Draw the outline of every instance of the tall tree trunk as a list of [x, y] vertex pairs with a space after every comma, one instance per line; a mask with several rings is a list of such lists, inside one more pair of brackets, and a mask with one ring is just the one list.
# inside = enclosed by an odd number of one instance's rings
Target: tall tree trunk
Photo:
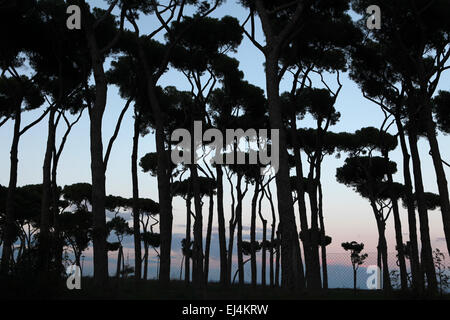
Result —
[[61, 230], [59, 222], [59, 192], [57, 184], [57, 171], [58, 161], [56, 158], [56, 152], [54, 148], [54, 153], [53, 157], [51, 186], [52, 190], [51, 192], [52, 196], [52, 211], [54, 231], [54, 242], [55, 240], [54, 249], [54, 254], [55, 264], [58, 268], [62, 268], [62, 261], [63, 247], [64, 245], [61, 233]]
[[197, 165], [193, 164], [191, 167], [191, 175], [193, 187], [195, 217], [193, 229], [194, 229], [193, 259], [193, 284], [198, 288], [204, 287], [204, 266], [203, 243], [203, 220], [201, 199], [200, 190], [200, 186], [198, 178], [198, 172]]
[[376, 220], [378, 233], [379, 239], [378, 237], [377, 256], [377, 264], [378, 268], [382, 271], [383, 279], [383, 290], [388, 293], [392, 290], [389, 271], [388, 260], [387, 248], [387, 244], [385, 236], [385, 223], [383, 215], [378, 209], [376, 203], [375, 199], [370, 198], [370, 203]]
[[383, 288], [386, 292], [390, 292], [392, 289], [389, 268], [388, 259], [387, 242], [385, 236], [385, 226], [384, 222], [380, 222], [380, 231], [379, 229], [380, 237], [380, 243], [379, 241], [383, 266], [382, 270], [383, 274]]
[[147, 242], [145, 240], [144, 242], [144, 265], [143, 278], [144, 280], [148, 280], [148, 266], [149, 250], [149, 246]]
[[8, 274], [10, 265], [10, 260], [11, 258], [14, 233], [15, 213], [15, 207], [14, 203], [15, 199], [15, 194], [17, 186], [18, 154], [18, 147], [20, 139], [21, 113], [21, 104], [16, 107], [13, 139], [10, 151], [10, 174], [6, 205], [6, 216], [5, 227], [3, 237], [3, 243], [1, 265], [0, 273], [4, 275]]
[[19, 249], [17, 255], [17, 260], [22, 259], [22, 255], [23, 255], [25, 248], [25, 242], [23, 238], [24, 237], [19, 237], [20, 241], [20, 244]]
[[271, 230], [271, 243], [270, 258], [270, 287], [274, 287], [275, 283], [274, 282], [275, 271], [274, 264], [274, 252], [276, 249], [275, 243], [276, 239], [276, 224], [277, 226], [276, 219], [276, 213], [273, 202], [272, 195], [270, 188], [270, 185], [267, 186], [268, 199], [270, 204], [272, 217]]
[[[263, 228], [262, 233], [263, 231], [263, 236], [261, 248], [262, 252], [261, 271], [261, 283], [264, 288], [266, 285], [266, 272], [267, 262], [266, 264], [267, 256], [267, 220], [263, 218], [262, 211], [262, 201], [264, 198], [264, 189], [262, 189], [261, 194], [259, 201], [259, 205], [258, 210], [259, 215]], [[260, 183], [262, 184], [262, 188], [264, 188], [263, 181]]]
[[162, 284], [168, 284], [170, 279], [171, 252], [172, 232], [172, 226], [173, 222], [171, 197], [170, 192], [170, 176], [166, 167], [167, 163], [167, 156], [161, 156], [161, 154], [165, 155], [163, 131], [161, 127], [160, 131], [157, 128], [157, 162], [158, 170], [157, 168], [158, 180], [158, 190], [160, 209], [160, 235], [161, 241], [159, 275], [159, 279]]
[[398, 257], [399, 267], [400, 271], [401, 289], [406, 290], [408, 289], [408, 285], [406, 263], [403, 245], [402, 229], [399, 210], [398, 203], [398, 199], [392, 199], [393, 203], [392, 202], [393, 209], [394, 221], [394, 225], [396, 237], [396, 246]]
[[209, 194], [209, 214], [208, 218], [207, 231], [205, 247], [205, 261], [204, 270], [205, 284], [209, 283], [208, 282], [209, 272], [209, 263], [210, 249], [212, 232], [212, 228], [214, 212], [214, 201], [212, 187]]
[[290, 184], [289, 165], [286, 138], [286, 134], [282, 120], [281, 111], [281, 103], [279, 93], [278, 53], [272, 51], [266, 54], [266, 82], [269, 110], [269, 117], [271, 128], [279, 131], [279, 168], [276, 177], [278, 210], [280, 218], [281, 248], [282, 285], [287, 288], [294, 288], [303, 289], [305, 284], [303, 268], [299, 244], [291, 189]]
[[231, 284], [232, 276], [232, 267], [233, 263], [232, 262], [234, 241], [234, 237], [236, 225], [236, 219], [234, 215], [234, 208], [233, 210], [232, 217], [229, 221], [229, 239], [228, 246], [227, 261], [228, 259], [227, 266], [227, 272], [229, 284]]
[[44, 155], [43, 170], [42, 195], [41, 204], [40, 229], [39, 238], [39, 273], [40, 279], [44, 284], [47, 279], [49, 270], [50, 250], [50, 217], [51, 187], [51, 168], [53, 149], [55, 142], [56, 127], [55, 122], [56, 107], [53, 107], [49, 114], [48, 127], [48, 135], [45, 156]]
[[82, 252], [78, 251], [75, 251], [75, 262], [76, 266], [80, 267], [81, 272], [82, 271], [81, 264], [81, 258]]
[[319, 197], [318, 208], [320, 228], [320, 237], [321, 253], [322, 269], [323, 283], [323, 287], [324, 289], [328, 289], [328, 270], [327, 265], [326, 242], [326, 234], [324, 222], [323, 211], [323, 200], [322, 185], [319, 180], [318, 191]]
[[191, 257], [189, 253], [190, 252], [191, 234], [191, 217], [192, 213], [191, 204], [191, 197], [188, 195], [186, 199], [186, 206], [187, 210], [186, 217], [187, 218], [186, 225], [186, 231], [185, 238], [186, 244], [188, 247], [186, 248], [185, 267], [185, 282], [187, 286], [190, 282], [190, 265]]
[[237, 188], [237, 205], [236, 210], [237, 232], [237, 251], [238, 263], [239, 281], [239, 285], [242, 286], [244, 285], [244, 263], [242, 245], [242, 207], [242, 203], [243, 197], [241, 187], [242, 175], [238, 174], [237, 183], [236, 190]]
[[280, 230], [280, 225], [278, 224], [276, 235], [277, 235], [276, 240], [276, 254], [275, 261], [276, 259], [275, 268], [275, 287], [280, 287], [280, 257], [282, 253], [281, 252], [281, 242], [280, 233], [279, 228]]
[[253, 287], [256, 287], [257, 283], [257, 270], [256, 251], [254, 248], [256, 241], [256, 217], [257, 203], [259, 192], [259, 186], [260, 186], [259, 182], [255, 182], [255, 188], [251, 203], [251, 224], [250, 231], [251, 253], [251, 282]]
[[137, 164], [139, 141], [139, 129], [140, 125], [139, 114], [135, 112], [134, 127], [133, 145], [131, 158], [132, 176], [132, 180], [133, 198], [132, 202], [133, 222], [134, 244], [135, 260], [135, 279], [140, 281], [141, 277], [142, 264], [141, 247], [141, 240], [140, 223], [139, 219], [140, 215], [139, 200], [139, 192], [138, 173]]
[[313, 166], [309, 175], [308, 180], [308, 190], [311, 212], [311, 229], [308, 234], [310, 238], [311, 254], [311, 258], [313, 265], [313, 270], [314, 272], [311, 278], [314, 281], [309, 288], [317, 290], [321, 288], [320, 268], [319, 247], [320, 232], [318, 222], [319, 224], [319, 215], [317, 195], [317, 186], [318, 182], [313, 176], [313, 172], [314, 166]]
[[167, 153], [165, 145], [164, 130], [164, 122], [160, 104], [156, 94], [156, 82], [153, 78], [153, 75], [141, 43], [138, 38], [137, 42], [140, 61], [144, 69], [147, 81], [147, 93], [155, 120], [155, 126], [157, 161], [157, 172], [158, 194], [160, 209], [160, 257], [159, 280], [163, 285], [167, 285], [170, 280], [171, 251], [172, 231], [173, 218], [172, 209], [172, 200], [170, 186], [170, 179], [169, 164], [170, 158]]
[[379, 236], [377, 246], [377, 266], [381, 272], [383, 266], [382, 263], [382, 258], [381, 245], [381, 241]]
[[443, 165], [440, 151], [438, 142], [436, 136], [436, 125], [432, 117], [431, 107], [426, 107], [424, 111], [426, 112], [426, 121], [427, 137], [429, 142], [431, 154], [435, 170], [440, 199], [442, 218], [448, 253], [450, 254], [450, 206], [448, 186], [446, 176]]
[[[57, 184], [57, 176], [59, 160], [63, 151], [69, 135], [73, 127], [81, 118], [83, 114], [83, 110], [81, 110], [76, 120], [70, 124], [68, 124], [68, 127], [63, 137], [60, 145], [58, 151], [56, 148], [56, 139], [52, 147], [53, 158], [52, 156], [51, 183], [52, 205], [52, 210], [54, 233], [54, 254], [55, 264], [62, 275], [63, 270], [62, 258], [64, 245], [64, 240], [62, 236], [59, 222], [60, 206], [59, 202], [60, 198], [60, 191]], [[55, 121], [58, 122], [58, 119]]]
[[223, 173], [221, 165], [216, 164], [217, 188], [217, 202], [218, 224], [219, 247], [220, 251], [220, 281], [223, 286], [228, 284], [227, 259], [226, 240], [226, 236], [223, 200]]
[[120, 278], [121, 264], [123, 257], [123, 252], [122, 247], [120, 244], [118, 251], [117, 265], [116, 270], [116, 278], [118, 279]]
[[395, 115], [395, 119], [399, 134], [400, 143], [403, 156], [403, 171], [405, 190], [406, 202], [408, 214], [409, 241], [410, 247], [410, 253], [409, 251], [412, 280], [412, 286], [414, 291], [420, 294], [423, 289], [424, 281], [421, 270], [418, 250], [418, 246], [416, 214], [413, 193], [412, 179], [410, 169], [410, 155], [408, 151], [404, 129], [401, 119], [399, 115]]
[[[394, 224], [396, 239], [396, 248], [400, 271], [401, 289], [406, 291], [408, 287], [407, 277], [407, 273], [405, 257], [403, 246], [403, 242], [402, 229], [399, 210], [398, 203], [398, 199], [392, 197], [392, 208], [394, 219]], [[391, 187], [393, 184], [393, 178], [390, 172], [387, 175], [388, 179], [388, 183]], [[387, 152], [382, 152], [387, 165], [389, 162], [389, 157]]]
[[90, 119], [90, 142], [91, 164], [92, 186], [92, 202], [91, 200], [93, 219], [93, 249], [94, 271], [94, 281], [97, 286], [104, 286], [108, 279], [108, 270], [107, 235], [105, 205], [106, 192], [105, 187], [105, 165], [103, 157], [102, 122], [107, 100], [107, 83], [103, 65], [104, 59], [98, 47], [96, 36], [91, 23], [85, 23], [84, 28], [91, 57], [95, 84], [95, 103], [89, 111]]
[[[102, 127], [102, 113], [94, 107], [91, 111], [91, 161], [92, 183], [92, 202], [93, 224], [94, 269], [94, 281], [98, 284], [102, 285], [107, 282], [108, 274], [108, 260], [106, 242], [107, 231], [106, 226], [105, 201], [106, 194], [105, 185], [105, 169], [103, 159], [103, 151], [101, 127]], [[97, 95], [102, 97], [97, 97], [96, 103], [104, 97], [106, 98], [106, 91], [101, 88], [96, 88]]]
[[413, 165], [413, 168], [415, 184], [416, 197], [419, 215], [420, 227], [420, 232], [422, 247], [422, 254], [421, 252], [423, 270], [425, 273], [427, 278], [428, 288], [431, 292], [437, 292], [437, 286], [436, 275], [433, 260], [431, 243], [429, 231], [429, 225], [427, 208], [425, 200], [420, 157], [417, 145], [417, 134], [412, 130], [409, 131], [409, 140]]
[[[296, 118], [295, 114], [291, 114], [290, 123], [290, 135], [292, 140], [294, 153], [294, 159], [296, 171], [296, 179], [297, 199], [300, 221], [301, 232], [306, 235], [309, 229], [307, 215], [305, 199], [305, 192], [303, 182], [303, 168], [301, 155], [297, 132]], [[317, 288], [320, 283], [316, 280], [320, 279], [319, 270], [317, 270], [317, 264], [314, 263], [310, 238], [305, 235], [302, 240], [305, 258], [306, 283], [308, 288]]]

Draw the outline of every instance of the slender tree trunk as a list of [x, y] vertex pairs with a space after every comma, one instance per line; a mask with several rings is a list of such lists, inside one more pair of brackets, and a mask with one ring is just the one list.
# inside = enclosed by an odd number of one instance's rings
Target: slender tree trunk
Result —
[[[296, 170], [296, 178], [297, 199], [300, 221], [301, 232], [306, 235], [309, 229], [307, 215], [305, 199], [305, 192], [303, 182], [303, 168], [297, 130], [296, 119], [296, 115], [292, 113], [290, 121], [290, 134], [293, 145], [295, 166]], [[308, 288], [317, 288], [320, 283], [316, 280], [321, 277], [317, 275], [319, 271], [314, 269], [318, 266], [313, 263], [313, 258], [310, 238], [305, 235], [302, 240], [305, 258], [306, 283]]]
[[183, 265], [185, 260], [185, 256], [184, 253], [181, 260], [180, 271], [180, 276], [179, 280], [182, 281], [182, 279]]
[[214, 203], [213, 192], [211, 188], [209, 195], [209, 212], [207, 230], [206, 240], [205, 247], [205, 263], [204, 270], [205, 284], [209, 283], [208, 282], [209, 270], [209, 263], [210, 249], [212, 232], [212, 228], [214, 212]]
[[353, 280], [354, 288], [354, 292], [356, 295], [357, 285], [357, 270], [358, 269], [354, 268], [353, 269], [354, 282]]
[[217, 202], [218, 224], [219, 247], [220, 251], [220, 280], [221, 284], [225, 286], [228, 285], [227, 259], [226, 240], [226, 236], [223, 200], [223, 173], [221, 165], [216, 165], [217, 187]]
[[[190, 170], [194, 202], [195, 219], [193, 229], [194, 240], [193, 247], [193, 285], [197, 288], [204, 288], [204, 266], [203, 243], [203, 222], [202, 205], [200, 191], [200, 185], [198, 175], [198, 170], [196, 162], [196, 154], [197, 146], [194, 138], [191, 143], [191, 161]], [[194, 127], [192, 121], [190, 131], [192, 136], [194, 136]]]
[[243, 287], [245, 281], [244, 276], [244, 263], [242, 245], [242, 203], [243, 197], [241, 187], [242, 175], [238, 174], [237, 183], [237, 205], [236, 210], [237, 232], [237, 251], [238, 261], [239, 281], [239, 285]]
[[401, 289], [406, 290], [408, 289], [408, 285], [406, 263], [403, 245], [402, 229], [399, 210], [397, 199], [392, 200], [394, 219], [394, 223], [396, 236], [396, 240], [398, 257], [400, 271]]
[[160, 237], [161, 241], [160, 250], [160, 257], [159, 280], [163, 285], [167, 285], [170, 280], [171, 249], [173, 217], [172, 210], [172, 200], [170, 186], [169, 158], [165, 147], [164, 128], [164, 122], [162, 113], [155, 89], [156, 85], [144, 51], [139, 40], [137, 40], [140, 60], [143, 66], [147, 80], [147, 93], [155, 120], [155, 126], [157, 161], [157, 170], [158, 192], [160, 211]]
[[49, 114], [48, 127], [48, 135], [45, 156], [44, 155], [43, 170], [42, 195], [41, 204], [40, 230], [39, 237], [39, 272], [41, 280], [45, 283], [48, 277], [50, 254], [50, 222], [51, 182], [51, 168], [53, 149], [55, 142], [56, 127], [55, 122], [56, 107], [53, 107]]
[[259, 186], [260, 186], [259, 182], [255, 182], [255, 188], [254, 193], [251, 204], [251, 224], [250, 231], [251, 253], [251, 282], [253, 287], [256, 287], [257, 283], [257, 267], [256, 254], [256, 250], [253, 249], [255, 245], [256, 241], [256, 217], [257, 203], [259, 192]]
[[270, 185], [268, 185], [267, 188], [268, 195], [268, 199], [270, 204], [272, 216], [271, 231], [271, 239], [270, 262], [270, 287], [274, 287], [275, 283], [274, 282], [275, 271], [274, 264], [274, 252], [276, 249], [275, 243], [276, 239], [276, 213], [273, 202], [272, 195], [270, 188]]
[[377, 266], [379, 269], [381, 271], [383, 267], [382, 262], [382, 258], [381, 245], [381, 241], [379, 236], [378, 240], [377, 249]]
[[[394, 219], [394, 224], [396, 239], [396, 248], [398, 255], [397, 254], [400, 269], [401, 287], [402, 290], [407, 290], [408, 286], [407, 277], [407, 273], [405, 257], [403, 247], [403, 242], [402, 229], [399, 210], [398, 203], [398, 199], [391, 199], [392, 203], [392, 208]], [[393, 178], [391, 173], [389, 171], [388, 175], [388, 183], [391, 187], [393, 184]], [[387, 152], [383, 152], [383, 155], [387, 164], [389, 163], [389, 158]]]
[[[261, 194], [259, 201], [259, 207], [258, 211], [261, 222], [263, 226], [263, 236], [261, 248], [262, 252], [261, 271], [261, 283], [264, 288], [266, 285], [266, 270], [267, 264], [266, 259], [267, 261], [267, 220], [263, 218], [262, 211], [262, 201], [264, 198], [264, 189], [262, 189]], [[262, 188], [264, 188], [263, 181], [260, 183], [262, 184]]]
[[[293, 205], [292, 193], [290, 187], [289, 165], [286, 138], [286, 134], [283, 123], [281, 113], [281, 103], [279, 94], [278, 63], [278, 56], [277, 52], [270, 52], [266, 54], [266, 82], [269, 110], [269, 116], [271, 128], [279, 130], [279, 168], [276, 177], [278, 208], [280, 218], [281, 248], [282, 251], [281, 256], [282, 261], [281, 266], [283, 270], [282, 275], [282, 286], [288, 288], [292, 288], [303, 289], [305, 284], [304, 275], [297, 230]], [[269, 39], [267, 43], [273, 43]]]
[[121, 264], [123, 257], [123, 252], [122, 247], [120, 244], [118, 251], [117, 265], [116, 272], [116, 278], [118, 279], [120, 278]]
[[1, 265], [1, 274], [6, 275], [9, 273], [10, 261], [11, 258], [14, 233], [15, 213], [15, 208], [14, 203], [17, 184], [18, 156], [18, 147], [20, 139], [21, 113], [20, 105], [16, 107], [13, 139], [10, 151], [10, 174], [6, 205], [6, 216], [5, 227], [3, 237], [3, 243]]
[[[92, 183], [92, 202], [93, 224], [94, 269], [94, 281], [98, 284], [104, 285], [108, 278], [108, 260], [106, 242], [107, 231], [106, 226], [105, 201], [106, 194], [105, 185], [105, 168], [103, 160], [102, 133], [101, 134], [102, 120], [102, 112], [96, 112], [95, 107], [91, 111], [91, 161]], [[102, 90], [101, 88], [97, 88], [97, 95], [103, 95], [106, 99], [106, 90]], [[99, 97], [96, 99], [101, 99], [104, 97]]]
[[379, 229], [380, 237], [380, 248], [382, 259], [383, 266], [382, 270], [383, 274], [383, 288], [386, 292], [390, 292], [392, 289], [390, 278], [389, 266], [388, 261], [388, 257], [387, 244], [385, 236], [385, 226], [383, 222], [380, 222], [380, 231]]
[[313, 268], [314, 274], [310, 277], [314, 282], [312, 283], [310, 288], [316, 290], [321, 288], [320, 268], [319, 247], [320, 232], [318, 222], [319, 224], [319, 215], [317, 195], [317, 187], [318, 181], [313, 177], [312, 170], [308, 178], [308, 191], [310, 203], [311, 211], [311, 229], [309, 233], [310, 238], [311, 254], [311, 259], [313, 264]]
[[431, 154], [435, 170], [440, 199], [442, 218], [448, 253], [450, 254], [450, 206], [448, 186], [446, 176], [443, 165], [440, 151], [438, 142], [436, 136], [436, 125], [433, 119], [431, 112], [431, 108], [427, 106], [424, 111], [426, 112], [426, 119], [427, 137], [429, 142]]
[[56, 148], [56, 139], [52, 147], [52, 151], [53, 155], [52, 160], [51, 184], [52, 204], [52, 211], [54, 231], [54, 254], [55, 264], [62, 275], [63, 270], [62, 258], [63, 258], [64, 241], [61, 230], [59, 222], [60, 206], [59, 202], [60, 198], [60, 191], [57, 184], [57, 176], [59, 160], [64, 148], [67, 141], [67, 138], [73, 127], [81, 118], [84, 110], [81, 110], [76, 121], [70, 124], [67, 129], [63, 137], [60, 145], [58, 151]]
[[232, 258], [233, 254], [234, 238], [236, 224], [235, 219], [235, 217], [232, 217], [229, 222], [229, 235], [228, 250], [227, 257], [228, 261], [227, 268], [228, 279], [230, 284], [231, 284], [232, 276]]
[[433, 261], [431, 243], [429, 232], [429, 226], [428, 215], [424, 193], [423, 181], [422, 177], [420, 155], [417, 146], [417, 134], [410, 129], [409, 136], [409, 140], [413, 165], [416, 196], [419, 215], [421, 240], [422, 246], [422, 254], [421, 252], [423, 270], [425, 273], [427, 278], [428, 288], [431, 292], [437, 292], [437, 287], [436, 275]]
[[132, 202], [133, 220], [134, 245], [135, 257], [135, 279], [140, 281], [141, 277], [142, 264], [141, 249], [141, 240], [140, 223], [139, 219], [140, 215], [139, 200], [139, 192], [138, 173], [137, 164], [139, 141], [139, 129], [140, 123], [139, 116], [135, 111], [134, 128], [133, 145], [131, 158], [132, 176], [132, 180], [133, 198]]
[[105, 207], [106, 190], [105, 189], [105, 165], [103, 157], [103, 142], [102, 131], [103, 117], [107, 100], [107, 83], [103, 65], [104, 60], [98, 47], [95, 33], [91, 23], [85, 23], [84, 28], [91, 57], [95, 84], [95, 100], [94, 104], [90, 110], [90, 142], [91, 164], [92, 186], [92, 202], [91, 200], [93, 219], [93, 237], [94, 282], [99, 286], [104, 286], [108, 279], [108, 272], [107, 235]]
[[413, 193], [412, 179], [410, 169], [410, 155], [408, 151], [403, 124], [402, 125], [400, 117], [396, 114], [395, 118], [399, 134], [400, 143], [403, 156], [403, 170], [405, 190], [406, 202], [408, 214], [409, 240], [410, 246], [410, 260], [412, 280], [412, 286], [414, 291], [420, 294], [423, 289], [423, 282], [424, 280], [422, 275], [418, 251], [418, 246], [416, 214]]
[[319, 194], [319, 200], [318, 205], [319, 203], [318, 212], [319, 214], [320, 232], [321, 254], [322, 268], [323, 283], [323, 287], [324, 289], [328, 289], [328, 270], [327, 265], [326, 242], [326, 234], [324, 222], [323, 211], [323, 199], [322, 186], [319, 180], [318, 190]]
[[282, 253], [281, 251], [281, 247], [280, 230], [279, 232], [280, 227], [278, 224], [277, 233], [276, 231], [277, 236], [276, 247], [276, 254], [275, 261], [276, 259], [275, 270], [275, 287], [280, 287], [280, 257]]
[[204, 287], [204, 266], [203, 243], [203, 220], [201, 198], [200, 191], [200, 187], [198, 178], [198, 174], [197, 165], [193, 164], [191, 167], [191, 174], [193, 187], [194, 201], [195, 218], [194, 223], [194, 233], [193, 256], [193, 282], [194, 286], [200, 288]]
[[167, 166], [166, 157], [160, 155], [161, 153], [165, 155], [164, 143], [163, 130], [157, 130], [157, 150], [158, 155], [157, 159], [158, 173], [158, 190], [160, 209], [160, 231], [161, 243], [160, 256], [159, 279], [162, 284], [168, 284], [170, 279], [171, 249], [173, 216], [172, 215], [172, 207], [170, 191], [170, 176], [165, 167]]
[[185, 261], [185, 282], [187, 286], [190, 282], [190, 262], [191, 258], [189, 254], [190, 250], [191, 236], [191, 216], [192, 212], [191, 205], [191, 198], [188, 194], [186, 200], [187, 213], [186, 216], [187, 217], [186, 226], [186, 232], [185, 237], [186, 245], [189, 246], [185, 249], [187, 249]]
[[20, 237], [20, 243], [21, 241], [20, 245], [17, 255], [17, 260], [21, 259], [24, 251], [25, 249], [25, 243], [22, 237]]
[[[59, 233], [59, 226], [57, 226], [57, 217], [54, 213], [58, 211], [58, 204], [55, 200], [56, 195], [52, 194], [57, 192], [57, 187], [53, 185], [53, 178], [56, 182], [56, 168], [52, 172], [52, 163], [56, 167], [58, 160], [55, 148], [56, 140], [56, 129], [61, 115], [55, 120], [56, 111], [63, 97], [63, 88], [64, 82], [62, 72], [62, 64], [60, 60], [58, 63], [59, 77], [59, 94], [57, 104], [52, 107], [49, 114], [48, 129], [48, 136], [46, 149], [43, 166], [43, 174], [42, 193], [41, 210], [40, 233], [40, 258], [39, 266], [42, 280], [46, 282], [46, 273], [48, 276], [49, 265], [51, 258], [51, 251], [55, 251], [55, 262], [59, 264], [62, 257], [58, 257], [60, 244]], [[54, 244], [50, 244], [50, 218], [53, 214], [53, 224], [55, 233], [55, 237], [53, 238]]]
[[144, 271], [143, 278], [144, 280], [148, 280], [148, 266], [149, 250], [149, 246], [147, 242], [145, 240], [144, 242]]
[[76, 251], [75, 252], [75, 262], [76, 266], [80, 267], [80, 271], [81, 269], [81, 258], [82, 252]]
[[377, 264], [378, 268], [382, 271], [383, 277], [383, 290], [388, 293], [392, 290], [389, 271], [388, 260], [387, 248], [387, 244], [385, 236], [385, 223], [384, 218], [382, 212], [380, 212], [377, 207], [376, 202], [373, 198], [370, 198], [370, 203], [376, 220], [378, 233], [379, 239], [378, 237], [377, 256]]
[[56, 243], [54, 245], [55, 250], [54, 254], [55, 264], [58, 268], [62, 268], [62, 264], [63, 246], [64, 246], [59, 221], [59, 197], [60, 197], [58, 188], [57, 183], [57, 170], [58, 162], [56, 158], [56, 153], [54, 149], [52, 172], [51, 186], [52, 190], [52, 211], [54, 230], [54, 238]]

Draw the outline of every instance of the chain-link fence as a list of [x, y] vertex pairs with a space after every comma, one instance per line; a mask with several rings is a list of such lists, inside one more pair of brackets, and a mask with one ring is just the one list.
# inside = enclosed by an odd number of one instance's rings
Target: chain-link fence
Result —
[[[327, 264], [328, 284], [329, 288], [353, 288], [354, 274], [351, 262], [350, 253], [327, 253]], [[374, 274], [377, 269], [377, 252], [369, 252], [366, 259], [356, 272], [356, 284], [358, 289], [370, 289], [370, 286], [373, 285]], [[448, 254], [438, 251], [434, 251], [434, 262], [438, 284], [446, 292], [450, 291], [450, 259]], [[388, 255], [388, 265], [391, 284], [394, 289], [400, 289], [400, 270], [396, 252], [390, 252]], [[406, 264], [408, 275], [408, 281], [411, 281], [410, 266], [410, 261], [406, 258]], [[381, 285], [383, 275], [380, 271]]]
[[[349, 251], [341, 253], [327, 253], [327, 268], [328, 288], [332, 289], [337, 288], [353, 288], [354, 284], [354, 273]], [[363, 264], [359, 266], [356, 272], [356, 287], [359, 289], [375, 289], [378, 284], [382, 289], [383, 279], [382, 272], [377, 270], [377, 252], [367, 252], [368, 255]], [[448, 254], [441, 252], [440, 261], [435, 257], [435, 261], [436, 275], [439, 288], [442, 288], [444, 292], [450, 292], [450, 259]], [[388, 252], [388, 262], [391, 284], [394, 289], [400, 289], [400, 270], [396, 252]], [[245, 282], [249, 282], [251, 278], [251, 273], [250, 262], [244, 266]], [[410, 261], [406, 258], [406, 264], [409, 282], [411, 280], [410, 269]], [[258, 283], [261, 283], [261, 264], [259, 259], [258, 264]], [[267, 260], [267, 266], [266, 283], [269, 283], [269, 263]], [[210, 280], [215, 281], [214, 276], [214, 271]], [[377, 277], [379, 274], [379, 280]]]

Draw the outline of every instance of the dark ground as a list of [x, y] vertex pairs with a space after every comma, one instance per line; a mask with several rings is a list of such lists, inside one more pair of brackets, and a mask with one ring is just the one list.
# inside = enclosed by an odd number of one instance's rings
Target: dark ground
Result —
[[260, 286], [253, 288], [249, 285], [242, 287], [233, 286], [225, 289], [216, 283], [210, 283], [204, 290], [197, 290], [192, 287], [187, 287], [183, 281], [172, 281], [168, 287], [161, 287], [158, 281], [152, 280], [135, 283], [133, 279], [111, 279], [107, 287], [103, 288], [94, 287], [93, 278], [83, 278], [81, 284], [81, 290], [68, 290], [64, 283], [43, 285], [39, 290], [36, 285], [25, 285], [31, 281], [4, 279], [0, 281], [0, 300], [33, 299], [74, 300], [99, 299], [142, 300], [398, 300], [437, 299], [450, 300], [450, 295], [430, 297], [418, 297], [410, 293], [395, 291], [388, 295], [381, 291], [359, 290], [355, 293], [352, 289], [331, 289], [315, 293], [305, 293], [290, 291], [285, 289], [264, 287]]

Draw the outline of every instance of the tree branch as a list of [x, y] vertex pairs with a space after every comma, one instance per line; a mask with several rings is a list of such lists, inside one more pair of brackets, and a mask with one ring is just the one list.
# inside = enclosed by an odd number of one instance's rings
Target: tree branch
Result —
[[[185, 33], [189, 31], [193, 24], [199, 20], [202, 19], [207, 16], [215, 10], [218, 6], [220, 1], [216, 0], [214, 6], [212, 7], [207, 11], [203, 14], [199, 16], [196, 16], [192, 23], [189, 25], [183, 30], [180, 33], [168, 47], [160, 65], [159, 71], [156, 72], [153, 78], [154, 80], [152, 81], [157, 82], [159, 78], [163, 75], [166, 70], [172, 51]], [[182, 6], [184, 6], [184, 2], [183, 0]], [[183, 8], [179, 9], [182, 10]], [[181, 16], [178, 17], [181, 18]]]
[[156, 16], [163, 27], [167, 32], [170, 35], [172, 35], [172, 33], [169, 27], [169, 22], [173, 19], [175, 12], [175, 6], [171, 5], [172, 1], [170, 3], [168, 7], [168, 8], [172, 7], [171, 13], [167, 21], [164, 20], [161, 14], [167, 10], [167, 8], [165, 9], [161, 12], [158, 11], [157, 4], [155, 0], [152, 0], [152, 4], [154, 8]]
[[129, 98], [127, 102], [122, 110], [117, 122], [116, 125], [114, 133], [109, 142], [107, 150], [104, 161], [105, 171], [106, 171], [111, 152], [114, 143], [117, 137], [120, 130], [121, 124], [124, 116], [130, 105], [133, 100], [133, 98]]
[[5, 118], [5, 119], [0, 122], [0, 127], [1, 127], [11, 118], [8, 116], [6, 117]]
[[59, 160], [61, 155], [68, 137], [74, 125], [76, 125], [81, 118], [84, 111], [84, 108], [79, 114], [79, 115], [75, 121], [71, 123], [68, 120], [64, 114], [63, 113], [63, 117], [68, 127], [63, 137], [59, 148], [55, 155], [55, 158], [56, 164]]
[[[253, 17], [254, 13], [252, 12], [251, 11], [249, 15], [247, 18], [243, 24], [242, 23], [241, 29], [244, 33], [255, 46], [256, 47], [264, 54], [265, 54], [265, 48], [255, 39], [254, 34], [254, 28]], [[246, 23], [247, 23], [250, 18], [252, 18], [252, 34], [248, 33], [248, 32], [245, 28]]]
[[[441, 158], [442, 159], [440, 159], [443, 164], [450, 168], [450, 164], [445, 161]], [[432, 152], [430, 149], [429, 154], [431, 156], [432, 156]]]
[[54, 106], [54, 104], [52, 104], [52, 105], [48, 107], [44, 113], [37, 119], [33, 122], [28, 125], [19, 132], [19, 136], [21, 136], [28, 131], [28, 130], [36, 125], [45, 118], [45, 117]]

